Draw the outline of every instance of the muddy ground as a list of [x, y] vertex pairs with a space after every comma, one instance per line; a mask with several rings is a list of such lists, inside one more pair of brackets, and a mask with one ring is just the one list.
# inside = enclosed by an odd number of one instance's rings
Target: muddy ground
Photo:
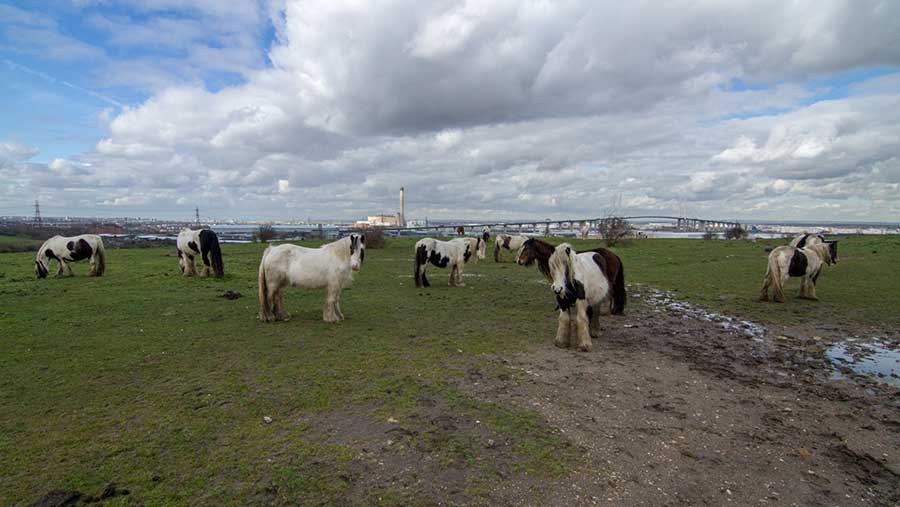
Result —
[[[603, 338], [594, 340], [594, 352], [584, 353], [554, 348], [549, 335], [545, 346], [509, 357], [493, 357], [469, 368], [467, 376], [456, 388], [482, 400], [534, 409], [569, 438], [576, 457], [571, 472], [553, 480], [538, 481], [516, 467], [511, 443], [493, 435], [477, 422], [456, 413], [441, 399], [419, 400], [425, 409], [410, 420], [374, 424], [363, 413], [332, 413], [324, 426], [334, 428], [322, 437], [352, 448], [355, 454], [345, 480], [351, 483], [349, 503], [373, 501], [371, 491], [401, 489], [421, 503], [451, 505], [708, 505], [897, 506], [900, 499], [900, 389], [847, 371], [837, 373], [824, 354], [828, 346], [851, 333], [832, 323], [800, 328], [767, 327], [763, 331], [706, 320], [691, 312], [650, 302], [652, 289], [633, 287], [627, 315], [603, 319]], [[435, 457], [434, 449], [456, 438], [479, 442], [483, 450], [469, 465], [450, 464]], [[494, 480], [491, 488], [471, 491], [472, 475], [480, 473], [479, 461], [489, 461]], [[898, 342], [896, 331], [866, 330]], [[497, 365], [515, 370], [514, 375], [496, 375]]]

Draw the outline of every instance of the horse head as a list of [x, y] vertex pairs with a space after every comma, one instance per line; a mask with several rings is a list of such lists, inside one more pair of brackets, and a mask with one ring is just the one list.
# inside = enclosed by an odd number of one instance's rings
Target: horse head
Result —
[[838, 260], [838, 253], [837, 249], [838, 245], [837, 239], [832, 241], [827, 241], [826, 244], [828, 245], [830, 258], [832, 264], [837, 264]]
[[558, 305], [561, 310], [565, 310], [574, 304], [575, 300], [585, 298], [584, 285], [574, 278], [574, 271], [575, 251], [568, 243], [563, 243], [556, 247], [549, 260], [551, 276], [551, 288], [556, 296]]
[[37, 278], [45, 278], [49, 275], [49, 270], [46, 264], [40, 259], [35, 259], [35, 273]]
[[536, 259], [537, 255], [535, 239], [528, 239], [523, 244], [517, 256], [516, 260], [517, 264], [524, 266], [530, 266]]
[[350, 263], [352, 271], [359, 271], [364, 260], [365, 254], [365, 236], [361, 234], [354, 234], [356, 233], [350, 235]]
[[481, 237], [477, 237], [476, 246], [477, 259], [482, 261], [485, 257], [486, 249], [486, 241]]

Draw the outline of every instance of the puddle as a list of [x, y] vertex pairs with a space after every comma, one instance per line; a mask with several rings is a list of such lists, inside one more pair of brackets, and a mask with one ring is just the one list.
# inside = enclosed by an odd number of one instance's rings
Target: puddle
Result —
[[832, 346], [826, 351], [826, 355], [836, 370], [833, 375], [834, 378], [845, 378], [846, 368], [857, 374], [867, 375], [880, 382], [895, 386], [900, 388], [900, 348], [881, 339], [877, 338], [863, 342], [858, 338], [850, 338], [845, 341]]
[[640, 299], [642, 299], [659, 311], [663, 308], [682, 315], [686, 319], [694, 319], [702, 321], [715, 323], [725, 329], [734, 331], [745, 335], [761, 343], [767, 332], [765, 327], [751, 321], [741, 319], [716, 312], [710, 311], [704, 308], [675, 298], [670, 292], [644, 287], [641, 293], [636, 293], [631, 296]]

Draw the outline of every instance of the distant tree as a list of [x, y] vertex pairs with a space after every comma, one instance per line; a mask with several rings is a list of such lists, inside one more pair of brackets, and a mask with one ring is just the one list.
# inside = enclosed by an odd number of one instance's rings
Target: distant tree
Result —
[[386, 243], [385, 236], [382, 228], [379, 227], [367, 228], [364, 234], [366, 248], [377, 249], [383, 248]]
[[263, 243], [269, 242], [277, 237], [277, 234], [272, 225], [268, 224], [261, 224], [258, 229], [254, 236], [256, 241]]
[[616, 216], [610, 216], [601, 220], [598, 226], [599, 231], [608, 246], [615, 246], [620, 240], [624, 238], [630, 233], [631, 229], [628, 223], [624, 218]]
[[735, 225], [737, 226], [727, 229], [724, 234], [725, 239], [744, 239], [748, 234], [746, 230], [739, 225]]

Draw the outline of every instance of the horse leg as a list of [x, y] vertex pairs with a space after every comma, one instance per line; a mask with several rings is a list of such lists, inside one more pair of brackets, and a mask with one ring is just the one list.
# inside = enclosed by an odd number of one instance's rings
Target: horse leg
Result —
[[570, 319], [569, 312], [565, 310], [560, 310], [559, 312], [557, 333], [553, 344], [558, 347], [565, 348], [569, 347], [570, 327]]
[[72, 277], [75, 276], [70, 263], [65, 263], [65, 266], [68, 276]]
[[455, 264], [451, 266], [451, 267], [449, 279], [449, 286], [455, 286], [456, 284], [456, 278], [455, 273], [456, 275], [457, 265]]
[[589, 331], [590, 324], [587, 315], [587, 311], [588, 305], [586, 301], [582, 300], [578, 300], [575, 307], [576, 317], [575, 315], [576, 331], [576, 343], [579, 351], [586, 352], [591, 352], [592, 346], [591, 337]]
[[200, 272], [200, 276], [203, 277], [208, 277], [210, 274], [210, 266], [207, 259], [203, 258], [202, 257], [203, 267]]
[[766, 272], [766, 276], [763, 279], [763, 287], [759, 294], [759, 301], [769, 301], [769, 276], [770, 276], [768, 272]]
[[335, 300], [334, 307], [337, 316], [338, 316], [339, 320], [344, 320], [345, 318], [341, 310], [340, 305], [340, 289], [337, 293]]
[[600, 320], [601, 308], [608, 310], [604, 315], [609, 314], [609, 301], [605, 299], [598, 304], [592, 307], [588, 307], [589, 311], [589, 318], [590, 324], [589, 333], [592, 338], [599, 338], [601, 330], [600, 327]]
[[61, 258], [58, 260], [58, 264], [57, 277], [63, 277], [65, 273], [65, 264], [64, 262]]
[[185, 255], [185, 267], [184, 276], [188, 276], [188, 277], [196, 275], [196, 268], [194, 262], [194, 257], [190, 255]]
[[284, 293], [283, 288], [277, 288], [274, 293], [271, 300], [274, 308], [274, 317], [276, 320], [287, 321], [291, 320], [291, 315], [286, 311], [283, 297]]
[[462, 273], [462, 269], [459, 264], [458, 266], [457, 264], [456, 275], [456, 285], [460, 287], [464, 287], [465, 283], [463, 282]]
[[88, 276], [96, 276], [96, 253], [89, 258], [89, 269]]
[[783, 290], [784, 285], [786, 282], [788, 277], [782, 275], [780, 280], [773, 280], [773, 300], [776, 302], [783, 303], [785, 302], [785, 298]]
[[807, 285], [807, 295], [808, 299], [817, 301], [818, 300], [815, 289], [815, 281], [811, 279], [809, 279]]
[[798, 294], [798, 298], [803, 299], [808, 299], [808, 291], [807, 287], [808, 279], [806, 276], [802, 276], [800, 282], [800, 286]]
[[323, 312], [323, 319], [325, 322], [334, 323], [340, 320], [335, 310], [335, 308], [339, 287], [330, 284], [326, 289], [326, 300]]

